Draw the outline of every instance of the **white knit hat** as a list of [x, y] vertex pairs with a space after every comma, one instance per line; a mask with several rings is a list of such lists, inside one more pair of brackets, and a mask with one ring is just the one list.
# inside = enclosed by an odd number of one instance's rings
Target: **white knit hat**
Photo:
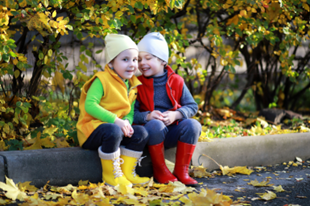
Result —
[[164, 37], [158, 32], [153, 32], [144, 36], [140, 42], [138, 44], [139, 52], [144, 51], [142, 52], [147, 52], [157, 57], [166, 62], [168, 62], [169, 56], [169, 52], [168, 45]]
[[121, 34], [108, 34], [105, 38], [105, 49], [106, 63], [110, 63], [115, 57], [123, 51], [132, 48], [138, 50], [138, 48], [135, 42], [129, 37], [125, 35]]

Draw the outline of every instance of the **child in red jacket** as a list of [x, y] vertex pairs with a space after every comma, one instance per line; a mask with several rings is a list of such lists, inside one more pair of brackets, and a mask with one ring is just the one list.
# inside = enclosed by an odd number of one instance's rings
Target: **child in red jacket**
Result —
[[[198, 109], [198, 105], [194, 100], [185, 83], [182, 77], [176, 74], [167, 64], [169, 56], [169, 52], [167, 43], [163, 36], [158, 32], [148, 33], [138, 44], [139, 52], [139, 70], [143, 74], [137, 78], [143, 83], [138, 88], [138, 96], [135, 105], [134, 124], [144, 124], [149, 134], [148, 148], [152, 159], [154, 178], [161, 183], [167, 183], [179, 180], [186, 185], [196, 185], [197, 181], [188, 176], [188, 169], [192, 155], [201, 132], [201, 124], [191, 117], [195, 115]], [[164, 148], [177, 147], [175, 168], [172, 174], [168, 169], [165, 163]]]

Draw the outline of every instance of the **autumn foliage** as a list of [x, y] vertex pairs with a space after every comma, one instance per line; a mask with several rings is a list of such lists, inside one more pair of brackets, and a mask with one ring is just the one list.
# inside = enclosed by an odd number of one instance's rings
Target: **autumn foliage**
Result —
[[[206, 114], [215, 106], [227, 106], [233, 109], [240, 108], [240, 104], [248, 94], [252, 95], [252, 102], [257, 110], [271, 106], [289, 109], [306, 108], [301, 102], [309, 102], [310, 72], [308, 60], [310, 53], [306, 43], [309, 39], [310, 2], [306, 0], [297, 1], [289, 0], [265, 0], [261, 1], [253, 0], [205, 0], [197, 1], [189, 0], [163, 1], [138, 0], [130, 1], [68, 0], [5, 0], [0, 2], [0, 134], [0, 150], [31, 148], [67, 147], [77, 145], [75, 123], [79, 113], [78, 102], [80, 87], [95, 72], [104, 68], [95, 56], [103, 52], [103, 44], [99, 50], [89, 39], [101, 41], [107, 33], [125, 33], [137, 41], [149, 31], [160, 31], [168, 41], [171, 56], [169, 62], [174, 70], [185, 78], [193, 95], [198, 95], [197, 100], [200, 106], [201, 114]], [[77, 58], [77, 66], [70, 66], [70, 60], [63, 52], [64, 46], [60, 41], [69, 35], [73, 35], [73, 41], [80, 46], [80, 53]], [[237, 68], [245, 68], [246, 78], [234, 90], [230, 87], [229, 98], [223, 100], [219, 99], [228, 89], [222, 88], [222, 92], [218, 93], [219, 85], [229, 77], [230, 81], [235, 81]], [[195, 47], [203, 56], [189, 55], [188, 51]], [[208, 115], [197, 117], [208, 128]], [[94, 68], [88, 68], [91, 62]], [[205, 60], [204, 65], [199, 61]]]

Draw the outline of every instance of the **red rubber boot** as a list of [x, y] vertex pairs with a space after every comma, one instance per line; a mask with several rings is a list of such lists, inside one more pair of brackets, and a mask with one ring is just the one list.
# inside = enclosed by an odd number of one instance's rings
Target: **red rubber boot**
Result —
[[153, 167], [153, 174], [154, 178], [157, 182], [166, 184], [167, 183], [177, 181], [177, 178], [170, 172], [165, 163], [164, 152], [164, 146], [163, 142], [156, 145], [150, 145], [149, 144], [148, 149], [150, 153]]
[[192, 178], [188, 175], [188, 170], [192, 155], [195, 149], [196, 145], [188, 144], [189, 143], [184, 143], [180, 141], [178, 141], [177, 147], [176, 158], [175, 169], [174, 167], [173, 175], [175, 175], [179, 181], [188, 186], [197, 186], [198, 182]]

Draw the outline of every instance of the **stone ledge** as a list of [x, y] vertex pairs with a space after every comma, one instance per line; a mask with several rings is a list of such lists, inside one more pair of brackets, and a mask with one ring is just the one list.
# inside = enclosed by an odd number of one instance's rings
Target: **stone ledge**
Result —
[[262, 165], [265, 166], [293, 160], [297, 157], [304, 159], [310, 158], [310, 133], [295, 133], [291, 134], [270, 135], [262, 136], [238, 137], [234, 138], [216, 139], [211, 142], [200, 142], [195, 149], [192, 159], [192, 164], [197, 167], [201, 164], [210, 170], [219, 169], [219, 168], [210, 158], [201, 155], [203, 154], [208, 155], [220, 164], [224, 166], [258, 166]]
[[[68, 184], [76, 185], [81, 180], [88, 180], [91, 182], [96, 183], [101, 181], [101, 172], [102, 172], [100, 160], [96, 151], [85, 150], [77, 147], [71, 148], [59, 148], [36, 150], [14, 151], [6, 151], [0, 152], [0, 181], [5, 182], [5, 175], [14, 180], [15, 183], [29, 181], [34, 185], [38, 187], [43, 187], [49, 180], [51, 185], [64, 186]], [[213, 161], [201, 154], [205, 154], [216, 160], [218, 163], [224, 166], [255, 166], [275, 164], [287, 161], [294, 160], [297, 156], [303, 159], [310, 159], [310, 133], [299, 133], [295, 134], [271, 135], [262, 136], [229, 138], [223, 139], [216, 139], [211, 142], [199, 142], [193, 154], [192, 163], [195, 167], [201, 164], [209, 170], [218, 169], [218, 167]], [[142, 160], [142, 167], [137, 167], [137, 173], [141, 176], [152, 176], [152, 168], [151, 159], [148, 150], [144, 149], [143, 156], [148, 156]], [[175, 156], [176, 148], [165, 150], [165, 158], [173, 162], [175, 161]]]

